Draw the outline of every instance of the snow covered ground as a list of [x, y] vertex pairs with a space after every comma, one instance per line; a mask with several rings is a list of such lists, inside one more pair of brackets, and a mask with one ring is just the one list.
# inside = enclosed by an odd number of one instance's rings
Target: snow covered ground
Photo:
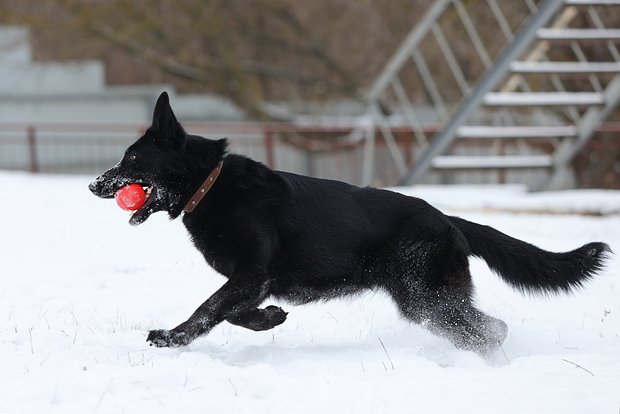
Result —
[[[171, 328], [188, 317], [196, 307], [223, 283], [223, 278], [210, 270], [190, 243], [181, 222], [169, 222], [163, 214], [153, 215], [144, 225], [134, 228], [127, 224], [128, 217], [111, 201], [99, 200], [87, 192], [88, 177], [50, 177], [0, 173], [0, 413], [169, 412], [268, 413], [618, 413], [620, 409], [620, 257], [614, 256], [603, 274], [572, 297], [523, 297], [499, 281], [480, 260], [471, 260], [481, 309], [508, 322], [510, 332], [502, 350], [486, 360], [472, 353], [456, 350], [449, 342], [399, 318], [390, 301], [381, 292], [357, 298], [303, 306], [280, 305], [289, 312], [288, 321], [271, 331], [256, 333], [224, 323], [186, 348], [160, 349], [149, 347], [145, 341], [148, 329]], [[407, 188], [408, 193], [421, 196], [443, 210], [493, 227], [551, 250], [568, 250], [592, 240], [604, 240], [620, 253], [620, 192], [585, 191], [529, 195], [519, 188]], [[591, 215], [573, 215], [580, 210]]]

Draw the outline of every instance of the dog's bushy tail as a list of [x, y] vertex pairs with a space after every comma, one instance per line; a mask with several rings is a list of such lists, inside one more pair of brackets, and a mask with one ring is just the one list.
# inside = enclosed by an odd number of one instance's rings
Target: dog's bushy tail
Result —
[[473, 256], [479, 257], [486, 261], [491, 270], [498, 274], [504, 281], [522, 291], [547, 293], [570, 292], [574, 289], [580, 287], [604, 267], [604, 263], [611, 251], [607, 243], [597, 242], [589, 243], [570, 252], [556, 253], [543, 250], [533, 245], [509, 236], [491, 227], [478, 224], [456, 217], [449, 217], [455, 226], [463, 233], [469, 244]]

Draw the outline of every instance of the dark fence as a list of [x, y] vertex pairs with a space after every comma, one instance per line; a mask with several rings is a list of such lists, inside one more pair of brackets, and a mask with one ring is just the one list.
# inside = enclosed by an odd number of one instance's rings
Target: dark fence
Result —
[[[281, 123], [183, 123], [187, 131], [210, 139], [228, 138], [231, 151], [249, 156], [275, 169], [320, 177], [336, 179], [359, 184], [362, 174], [363, 141], [352, 142], [348, 138], [353, 126], [303, 126]], [[34, 173], [95, 174], [117, 163], [126, 148], [145, 132], [146, 125], [135, 124], [59, 124], [0, 124], [0, 169], [29, 171]], [[383, 144], [379, 138], [374, 159], [378, 169], [379, 184], [396, 182], [398, 175]], [[408, 131], [395, 128], [394, 132], [399, 138], [399, 144], [404, 151], [412, 142]]]

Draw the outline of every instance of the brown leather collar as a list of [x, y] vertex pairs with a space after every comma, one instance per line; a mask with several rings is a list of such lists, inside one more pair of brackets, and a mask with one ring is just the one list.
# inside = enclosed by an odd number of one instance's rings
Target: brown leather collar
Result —
[[207, 178], [203, 183], [183, 209], [183, 212], [187, 213], [191, 213], [195, 208], [199, 204], [206, 194], [211, 188], [220, 174], [223, 164], [223, 159], [217, 165], [211, 172]]

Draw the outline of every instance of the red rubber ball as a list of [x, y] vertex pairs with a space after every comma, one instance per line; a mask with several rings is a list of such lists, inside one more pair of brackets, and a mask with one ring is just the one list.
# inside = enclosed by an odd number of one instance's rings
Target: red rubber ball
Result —
[[144, 205], [146, 197], [145, 192], [141, 185], [137, 184], [131, 184], [125, 186], [121, 188], [116, 192], [115, 197], [118, 206], [124, 210], [131, 211], [137, 210]]

